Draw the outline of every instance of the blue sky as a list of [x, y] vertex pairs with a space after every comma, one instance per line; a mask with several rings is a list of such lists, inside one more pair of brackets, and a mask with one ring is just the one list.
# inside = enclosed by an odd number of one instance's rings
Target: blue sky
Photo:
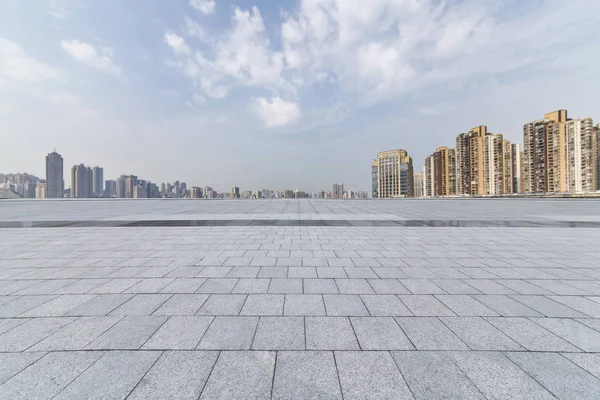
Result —
[[3, 0], [0, 5], [0, 171], [44, 174], [44, 156], [55, 147], [63, 156], [67, 167], [80, 163], [105, 166], [105, 179], [131, 173], [156, 182], [182, 180], [191, 185], [208, 185], [224, 191], [234, 184], [248, 190], [298, 188], [312, 192], [340, 181], [353, 190], [369, 190], [370, 164], [378, 151], [404, 147], [413, 157], [416, 170], [422, 167], [424, 157], [442, 145], [454, 146], [456, 134], [481, 124], [515, 142], [522, 143], [522, 124], [557, 108], [568, 108], [570, 116], [599, 118], [600, 36], [595, 19], [600, 11], [600, 1], [495, 0], [341, 0], [251, 1], [191, 0], [165, 1]]

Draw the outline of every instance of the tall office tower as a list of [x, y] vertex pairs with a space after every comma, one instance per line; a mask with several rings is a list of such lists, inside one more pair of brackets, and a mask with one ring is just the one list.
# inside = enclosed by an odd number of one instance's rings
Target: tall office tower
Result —
[[42, 181], [37, 184], [35, 191], [35, 198], [39, 199], [43, 199], [47, 198], [47, 187], [46, 183]]
[[524, 125], [523, 175], [522, 177], [523, 183], [523, 193], [540, 193], [547, 192], [546, 153], [546, 129], [549, 122], [543, 119], [530, 122]]
[[121, 175], [118, 179], [117, 177], [116, 186], [116, 197], [119, 198], [126, 198], [127, 179], [127, 175]]
[[596, 140], [596, 190], [600, 192], [600, 124], [598, 124], [594, 129]]
[[205, 186], [202, 192], [204, 198], [214, 198], [216, 197], [213, 188], [206, 186], [206, 188]]
[[189, 198], [192, 199], [197, 199], [202, 198], [202, 192], [201, 188], [193, 186], [191, 186], [189, 192]]
[[64, 197], [64, 185], [63, 164], [63, 160], [62, 156], [54, 151], [46, 156], [46, 172], [47, 198], [60, 198]]
[[412, 159], [408, 153], [402, 149], [378, 152], [378, 194], [379, 198], [405, 197], [413, 197], [413, 175], [414, 175]]
[[482, 149], [481, 153], [483, 158], [483, 188], [479, 187], [479, 194], [488, 195], [498, 195], [504, 193], [504, 142], [502, 134], [488, 134], [482, 138]]
[[510, 194], [514, 193], [513, 188], [513, 163], [512, 146], [509, 140], [503, 140], [503, 194]]
[[139, 184], [137, 184], [133, 186], [133, 192], [132, 190], [133, 196], [133, 198], [138, 199], [143, 198], [147, 198], [147, 188]]
[[436, 172], [436, 153], [426, 157], [425, 161], [423, 174], [424, 178], [423, 180], [424, 194], [423, 192], [424, 197], [437, 197], [437, 187], [436, 182], [438, 178]]
[[133, 175], [131, 175], [126, 177], [125, 182], [125, 198], [134, 198], [134, 187], [139, 184], [138, 183], [138, 177]]
[[185, 195], [187, 192], [187, 184], [185, 182], [181, 182], [180, 185], [180, 193], [181, 195]]
[[487, 126], [478, 126], [466, 133], [458, 134], [456, 141], [456, 194], [478, 195], [485, 194], [483, 180], [484, 182], [483, 147], [483, 138], [488, 135]]
[[96, 166], [97, 167], [93, 167], [92, 171], [93, 175], [93, 195], [97, 197], [100, 197], [103, 193], [103, 185], [104, 181], [103, 176], [103, 168]]
[[179, 181], [175, 181], [173, 187], [173, 194], [175, 195], [179, 195], [180, 193], [180, 183]]
[[107, 196], [110, 197], [115, 196], [117, 191], [116, 186], [117, 188], [117, 182], [114, 180], [106, 180], [105, 183], [105, 188], [103, 193]]
[[567, 186], [566, 139], [565, 129], [567, 118], [567, 111], [562, 109], [544, 115], [544, 119], [548, 121], [546, 136], [546, 150], [547, 192], [567, 192]]
[[238, 199], [240, 198], [240, 190], [238, 186], [233, 185], [231, 191], [231, 198]]
[[592, 118], [580, 119], [567, 120], [565, 124], [566, 138], [566, 157], [567, 175], [566, 177], [567, 191], [572, 193], [591, 192], [596, 191], [596, 163], [597, 151], [596, 134], [594, 130]]
[[344, 198], [344, 193], [343, 184], [339, 183], [340, 184], [334, 183], [332, 187], [332, 198], [336, 199], [340, 199]]
[[[423, 185], [424, 181], [424, 173], [425, 172], [421, 171], [419, 172], [415, 172], [413, 178], [414, 190], [413, 188], [414, 197], [419, 198], [424, 197]], [[364, 193], [360, 191], [358, 193], [358, 197], [361, 198], [361, 193]]]
[[371, 172], [372, 182], [371, 195], [373, 199], [377, 198], [379, 197], [378, 192], [378, 160], [373, 160], [372, 165]]
[[511, 160], [512, 164], [511, 168], [512, 178], [512, 193], [523, 193], [523, 182], [522, 178], [523, 172], [523, 165], [522, 158], [523, 160], [523, 155], [520, 144], [511, 144]]
[[91, 168], [87, 167], [83, 164], [72, 166], [71, 173], [71, 198], [87, 198], [92, 197], [93, 193], [93, 173]]

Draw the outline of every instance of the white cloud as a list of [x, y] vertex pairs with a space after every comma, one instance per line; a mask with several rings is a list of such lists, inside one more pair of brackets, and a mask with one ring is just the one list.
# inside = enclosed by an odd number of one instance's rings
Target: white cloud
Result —
[[31, 57], [27, 55], [17, 43], [1, 38], [0, 39], [0, 77], [9, 81], [29, 81], [33, 82], [56, 77], [58, 74], [56, 69], [37, 61]]
[[185, 22], [186, 26], [185, 30], [187, 35], [195, 38], [201, 41], [205, 41], [208, 39], [204, 30], [198, 23], [188, 17], [185, 17]]
[[214, 0], [190, 0], [190, 6], [204, 14], [210, 14], [214, 12], [215, 8], [216, 5]]
[[269, 99], [262, 97], [255, 99], [255, 107], [258, 115], [268, 128], [290, 125], [295, 123], [299, 120], [301, 112], [298, 103], [286, 101], [279, 97], [276, 97]]
[[191, 50], [185, 41], [182, 37], [176, 34], [168, 31], [165, 35], [165, 40], [174, 53], [178, 55], [191, 55]]
[[61, 43], [62, 48], [72, 57], [77, 61], [85, 65], [98, 70], [104, 73], [117, 76], [121, 76], [121, 68], [113, 63], [114, 52], [109, 48], [100, 46], [98, 50], [93, 46], [87, 43], [76, 40], [62, 40]]

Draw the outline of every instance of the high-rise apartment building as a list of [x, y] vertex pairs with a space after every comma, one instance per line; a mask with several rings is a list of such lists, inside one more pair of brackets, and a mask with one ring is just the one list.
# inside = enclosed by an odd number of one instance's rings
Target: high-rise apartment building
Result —
[[121, 175], [116, 181], [116, 197], [119, 198], [125, 198], [126, 196], [126, 184], [127, 176], [125, 175]]
[[192, 199], [197, 199], [202, 198], [202, 191], [200, 187], [191, 186], [189, 190], [189, 198]]
[[93, 175], [91, 167], [87, 167], [83, 164], [72, 166], [71, 173], [71, 198], [87, 198], [92, 197], [93, 193]]
[[64, 188], [63, 159], [61, 155], [54, 151], [46, 156], [46, 172], [47, 198], [62, 198], [64, 195]]
[[378, 167], [378, 160], [373, 160], [371, 171], [372, 184], [371, 195], [373, 199], [378, 198]]
[[502, 176], [503, 182], [502, 193], [507, 194], [514, 193], [513, 188], [513, 173], [512, 166], [513, 168], [512, 152], [512, 148], [511, 144], [509, 140], [503, 140], [502, 148], [503, 154], [503, 169]]
[[138, 176], [131, 175], [126, 177], [125, 182], [125, 198], [134, 198], [134, 187], [139, 184], [138, 180]]
[[523, 178], [522, 180], [523, 172], [523, 153], [521, 150], [521, 144], [511, 144], [511, 158], [512, 166], [511, 170], [512, 176], [512, 193], [523, 193]]
[[548, 122], [546, 130], [546, 160], [547, 192], [567, 192], [567, 180], [566, 143], [565, 126], [567, 119], [567, 111], [563, 109], [552, 112], [544, 115], [544, 119]]
[[[424, 172], [420, 171], [422, 172], [415, 172], [413, 178], [414, 190], [413, 188], [414, 197], [419, 198], [424, 197], [423, 185], [424, 179]], [[360, 194], [363, 192], [358, 192], [359, 196], [361, 199]]]
[[483, 159], [483, 187], [479, 186], [479, 194], [488, 195], [499, 195], [504, 193], [504, 140], [502, 134], [488, 134], [482, 138], [482, 143], [481, 152]]
[[336, 199], [340, 199], [344, 198], [344, 188], [343, 184], [339, 183], [334, 183], [332, 186], [332, 198]]
[[436, 149], [433, 160], [435, 172], [434, 173], [435, 196], [450, 196], [456, 194], [456, 153], [455, 149], [449, 148], [444, 146]]
[[47, 198], [47, 186], [45, 182], [41, 182], [37, 184], [35, 191], [35, 198], [39, 199], [43, 199]]
[[117, 192], [117, 182], [114, 180], [106, 180], [105, 183], [105, 187], [104, 194], [109, 197], [116, 196]]
[[216, 193], [213, 188], [206, 186], [205, 188], [204, 186], [203, 194], [204, 198], [210, 198], [208, 199], [216, 198]]
[[596, 132], [594, 132], [593, 122], [591, 118], [579, 119], [567, 120], [565, 124], [566, 140], [566, 158], [565, 156], [567, 174], [566, 181], [567, 191], [574, 193], [591, 192], [596, 191], [597, 169], [597, 143]]
[[436, 182], [437, 178], [436, 169], [435, 153], [425, 158], [425, 161], [423, 175], [423, 183], [424, 197], [437, 197], [437, 187]]
[[542, 193], [548, 191], [546, 168], [546, 133], [548, 122], [543, 119], [530, 122], [524, 125], [523, 175], [523, 191], [526, 193]]
[[598, 124], [594, 129], [596, 140], [596, 190], [600, 192], [600, 124]]
[[92, 182], [93, 190], [93, 195], [97, 197], [98, 197], [102, 196], [103, 192], [104, 177], [103, 176], [103, 168], [96, 166], [97, 167], [93, 167], [92, 171], [93, 177], [93, 184]]
[[234, 185], [231, 190], [231, 198], [235, 199], [239, 199], [241, 197], [240, 195], [240, 191], [239, 187], [238, 187]]
[[402, 149], [379, 152], [377, 159], [378, 171], [378, 198], [408, 197], [414, 197], [413, 175], [414, 175], [412, 159], [408, 153]]
[[456, 190], [457, 194], [478, 195], [485, 194], [484, 187], [484, 164], [483, 149], [484, 137], [488, 135], [487, 126], [478, 126], [466, 133], [458, 134], [456, 141], [456, 167], [457, 185]]

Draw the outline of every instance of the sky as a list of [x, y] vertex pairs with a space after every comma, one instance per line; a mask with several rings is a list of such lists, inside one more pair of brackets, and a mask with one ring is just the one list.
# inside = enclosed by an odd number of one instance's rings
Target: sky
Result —
[[370, 191], [371, 162], [379, 151], [402, 148], [412, 154], [415, 171], [422, 168], [424, 158], [443, 145], [454, 147], [456, 135], [480, 124], [516, 143], [523, 143], [522, 125], [558, 108], [567, 108], [570, 117], [600, 119], [600, 37], [597, 21], [600, 1], [588, 0], [553, 1], [549, 0], [280, 0], [176, 0], [170, 1], [0, 0], [0, 172], [25, 172], [45, 177], [45, 155], [54, 149], [64, 156], [66, 187], [72, 164], [103, 165], [105, 180], [129, 173], [157, 183], [177, 180], [225, 192], [234, 184], [245, 190], [299, 188], [308, 192], [331, 188], [333, 182], [343, 182], [346, 189]]

